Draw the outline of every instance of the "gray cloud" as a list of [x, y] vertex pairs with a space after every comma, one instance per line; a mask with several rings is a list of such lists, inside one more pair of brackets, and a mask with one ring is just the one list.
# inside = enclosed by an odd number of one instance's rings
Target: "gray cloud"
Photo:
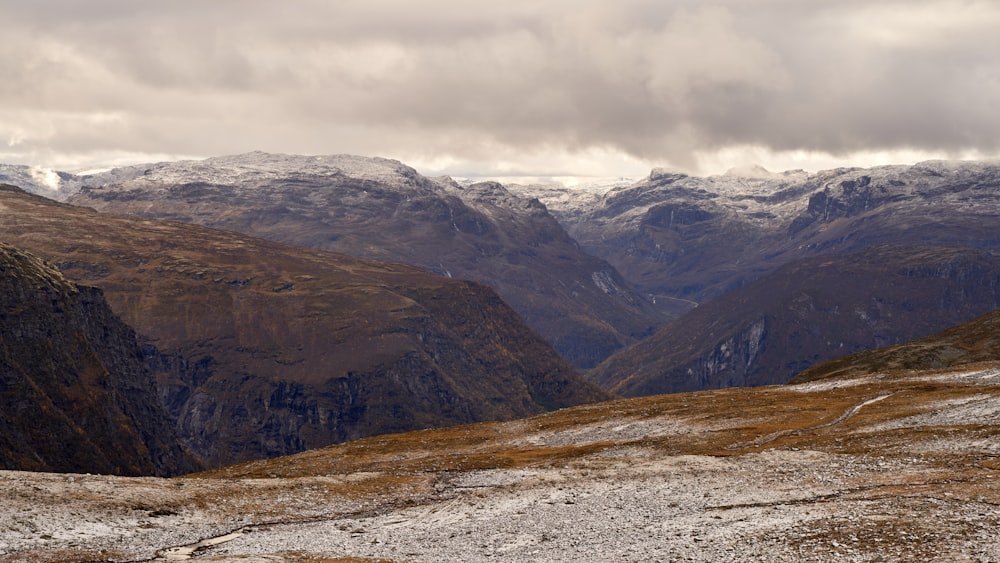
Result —
[[303, 1], [292, 4], [254, 0], [158, 2], [43, 0], [2, 8], [5, 27], [0, 44], [0, 159], [84, 161], [110, 154], [214, 155], [255, 149], [311, 153], [345, 152], [496, 165], [497, 159], [538, 163], [538, 155], [551, 154], [560, 167], [573, 166], [566, 155], [623, 154], [637, 161], [696, 167], [700, 155], [735, 147], [837, 154], [898, 150], [995, 155], [1000, 148], [1000, 4], [967, 0], [802, 2], [785, 0], [677, 1], [515, 1], [487, 4], [450, 0]]

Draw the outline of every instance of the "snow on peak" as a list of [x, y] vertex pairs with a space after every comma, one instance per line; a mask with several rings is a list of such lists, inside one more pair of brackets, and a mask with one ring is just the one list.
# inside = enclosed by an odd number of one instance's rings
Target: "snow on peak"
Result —
[[723, 176], [754, 179], [762, 179], [781, 178], [781, 174], [771, 172], [759, 164], [752, 164], [733, 167], [725, 172]]
[[64, 179], [70, 176], [50, 169], [33, 166], [0, 164], [0, 183], [12, 184], [29, 192], [51, 198], [57, 198], [70, 187]]
[[663, 179], [678, 179], [688, 177], [688, 174], [662, 167], [656, 167], [651, 170], [648, 179], [650, 181], [655, 181]]
[[206, 182], [228, 184], [249, 184], [294, 176], [345, 176], [394, 184], [409, 183], [420, 176], [414, 169], [394, 160], [347, 155], [334, 155], [312, 156], [276, 154], [257, 151], [243, 154], [217, 157], [199, 161], [185, 161], [161, 163], [146, 167], [142, 175], [149, 181], [174, 183], [185, 182]]

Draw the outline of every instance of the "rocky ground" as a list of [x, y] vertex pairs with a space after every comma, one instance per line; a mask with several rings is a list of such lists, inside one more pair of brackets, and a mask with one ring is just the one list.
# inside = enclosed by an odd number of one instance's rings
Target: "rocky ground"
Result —
[[957, 373], [875, 375], [851, 380], [757, 389], [737, 389], [629, 400], [577, 408], [512, 423], [488, 424], [376, 438], [283, 459], [246, 464], [196, 476], [167, 479], [1, 472], [0, 482], [0, 561], [160, 560], [265, 561], [1000, 561], [1000, 440], [1000, 369], [986, 368]]

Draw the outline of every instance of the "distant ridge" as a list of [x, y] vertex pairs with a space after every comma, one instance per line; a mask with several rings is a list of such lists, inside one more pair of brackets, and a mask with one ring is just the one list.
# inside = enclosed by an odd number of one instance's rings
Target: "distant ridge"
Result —
[[106, 211], [182, 221], [235, 231], [280, 242], [419, 266], [444, 276], [476, 280], [492, 287], [572, 364], [583, 369], [594, 366], [610, 354], [645, 337], [662, 324], [666, 317], [627, 283], [609, 263], [584, 253], [538, 200], [521, 197], [494, 181], [461, 185], [447, 178], [432, 179], [395, 160], [344, 155], [316, 156], [282, 155], [257, 152], [202, 160], [152, 164], [114, 170], [88, 179], [86, 185], [68, 201]]

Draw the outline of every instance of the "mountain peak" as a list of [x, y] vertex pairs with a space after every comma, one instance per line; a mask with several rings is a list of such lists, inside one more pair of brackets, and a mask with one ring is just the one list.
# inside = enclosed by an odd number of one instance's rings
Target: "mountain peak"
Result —
[[733, 177], [757, 179], [766, 179], [780, 177], [781, 175], [768, 170], [759, 164], [749, 164], [733, 167], [726, 171], [723, 175], [729, 177]]
[[675, 180], [688, 177], [688, 175], [678, 171], [663, 167], [656, 167], [651, 170], [648, 179], [649, 181], [670, 180]]

